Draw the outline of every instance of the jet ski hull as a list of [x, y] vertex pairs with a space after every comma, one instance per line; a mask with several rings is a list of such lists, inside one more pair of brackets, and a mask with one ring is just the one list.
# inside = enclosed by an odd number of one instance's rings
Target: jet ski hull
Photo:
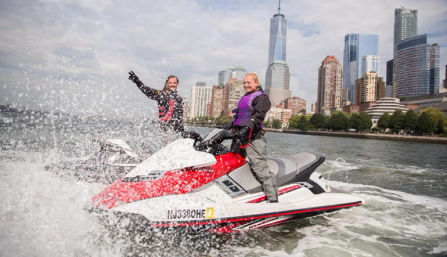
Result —
[[[259, 183], [252, 174], [249, 166], [239, 154], [228, 152], [211, 158], [206, 153], [169, 160], [172, 156], [168, 150], [155, 154], [131, 171], [128, 175], [109, 186], [102, 192], [93, 198], [93, 209], [113, 213], [118, 217], [136, 220], [142, 228], [188, 228], [194, 231], [205, 230], [220, 233], [239, 231], [271, 226], [297, 219], [361, 205], [363, 200], [353, 195], [332, 192], [320, 174], [314, 171], [325, 160], [321, 155], [305, 152], [282, 158], [270, 158], [267, 163], [277, 177], [279, 203], [268, 203]], [[190, 145], [193, 155], [192, 141], [181, 141], [167, 146], [167, 149], [180, 149], [187, 152]], [[194, 162], [201, 158], [203, 166]], [[182, 158], [186, 164], [180, 164]], [[167, 163], [161, 165], [161, 160]]]

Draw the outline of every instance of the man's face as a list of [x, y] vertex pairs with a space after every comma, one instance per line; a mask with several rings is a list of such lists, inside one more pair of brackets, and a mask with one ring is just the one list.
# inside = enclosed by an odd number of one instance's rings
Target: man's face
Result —
[[255, 81], [252, 75], [247, 75], [244, 77], [243, 84], [244, 88], [246, 92], [247, 93], [251, 93], [255, 91], [259, 85], [259, 83]]
[[173, 78], [169, 78], [167, 84], [167, 88], [172, 91], [175, 91], [177, 89], [178, 83], [176, 78], [174, 76]]

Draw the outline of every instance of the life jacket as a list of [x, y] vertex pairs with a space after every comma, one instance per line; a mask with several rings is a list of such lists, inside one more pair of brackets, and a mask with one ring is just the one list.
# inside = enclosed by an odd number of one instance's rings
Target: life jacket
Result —
[[183, 99], [174, 92], [171, 91], [167, 93], [163, 92], [158, 102], [159, 116], [159, 121], [163, 128], [166, 126], [175, 130], [179, 130], [183, 131]]
[[[237, 107], [233, 112], [235, 112], [235, 114], [233, 118], [233, 125], [238, 126], [246, 126], [247, 122], [250, 120], [253, 110], [253, 108], [252, 103], [255, 98], [261, 95], [265, 94], [262, 90], [258, 90], [254, 92], [249, 94], [244, 95], [238, 102]], [[261, 122], [260, 126], [261, 130], [263, 128], [262, 124]]]

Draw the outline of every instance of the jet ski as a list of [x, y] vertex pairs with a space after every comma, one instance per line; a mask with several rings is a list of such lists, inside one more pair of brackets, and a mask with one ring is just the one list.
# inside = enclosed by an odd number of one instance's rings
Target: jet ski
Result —
[[[332, 192], [320, 173], [316, 172], [316, 168], [324, 162], [325, 157], [319, 154], [310, 152], [300, 152], [289, 156], [268, 158], [268, 165], [275, 174], [278, 188], [278, 203], [269, 203], [260, 184], [253, 175], [247, 160], [238, 153], [229, 151], [224, 145], [219, 144], [200, 151], [196, 149], [197, 139], [181, 138], [169, 144], [139, 164], [123, 177], [92, 198], [91, 209], [102, 215], [107, 214], [136, 221], [141, 226], [148, 228], [189, 228], [195, 231], [204, 230], [216, 233], [225, 233], [255, 229], [277, 225], [285, 222], [361, 205], [364, 200], [354, 195]], [[210, 140], [217, 132], [213, 131], [205, 140]]]

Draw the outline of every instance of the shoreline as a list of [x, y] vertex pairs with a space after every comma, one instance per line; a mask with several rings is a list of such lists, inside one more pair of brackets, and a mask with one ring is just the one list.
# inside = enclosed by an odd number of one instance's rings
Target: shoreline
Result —
[[[377, 133], [349, 132], [345, 132], [337, 131], [338, 132], [330, 131], [319, 131], [315, 130], [307, 131], [303, 131], [295, 129], [280, 129], [266, 128], [265, 130], [268, 132], [283, 133], [293, 134], [308, 135], [322, 136], [343, 137], [365, 139], [387, 140], [394, 141], [400, 141], [415, 142], [424, 143], [443, 144], [447, 144], [447, 137], [424, 136], [404, 135], [389, 134]], [[189, 125], [202, 127], [215, 128], [219, 128], [224, 127], [217, 125], [211, 126], [207, 126], [195, 124], [196, 125], [188, 124]]]
[[387, 140], [402, 141], [413, 142], [428, 143], [443, 144], [447, 144], [447, 138], [443, 137], [427, 136], [401, 135], [376, 133], [348, 132], [344, 132], [322, 131], [302, 131], [294, 129], [280, 130], [273, 129], [275, 130], [266, 129], [266, 131], [273, 132], [287, 133], [291, 134], [312, 135], [322, 136], [343, 137], [357, 138], [368, 139]]

